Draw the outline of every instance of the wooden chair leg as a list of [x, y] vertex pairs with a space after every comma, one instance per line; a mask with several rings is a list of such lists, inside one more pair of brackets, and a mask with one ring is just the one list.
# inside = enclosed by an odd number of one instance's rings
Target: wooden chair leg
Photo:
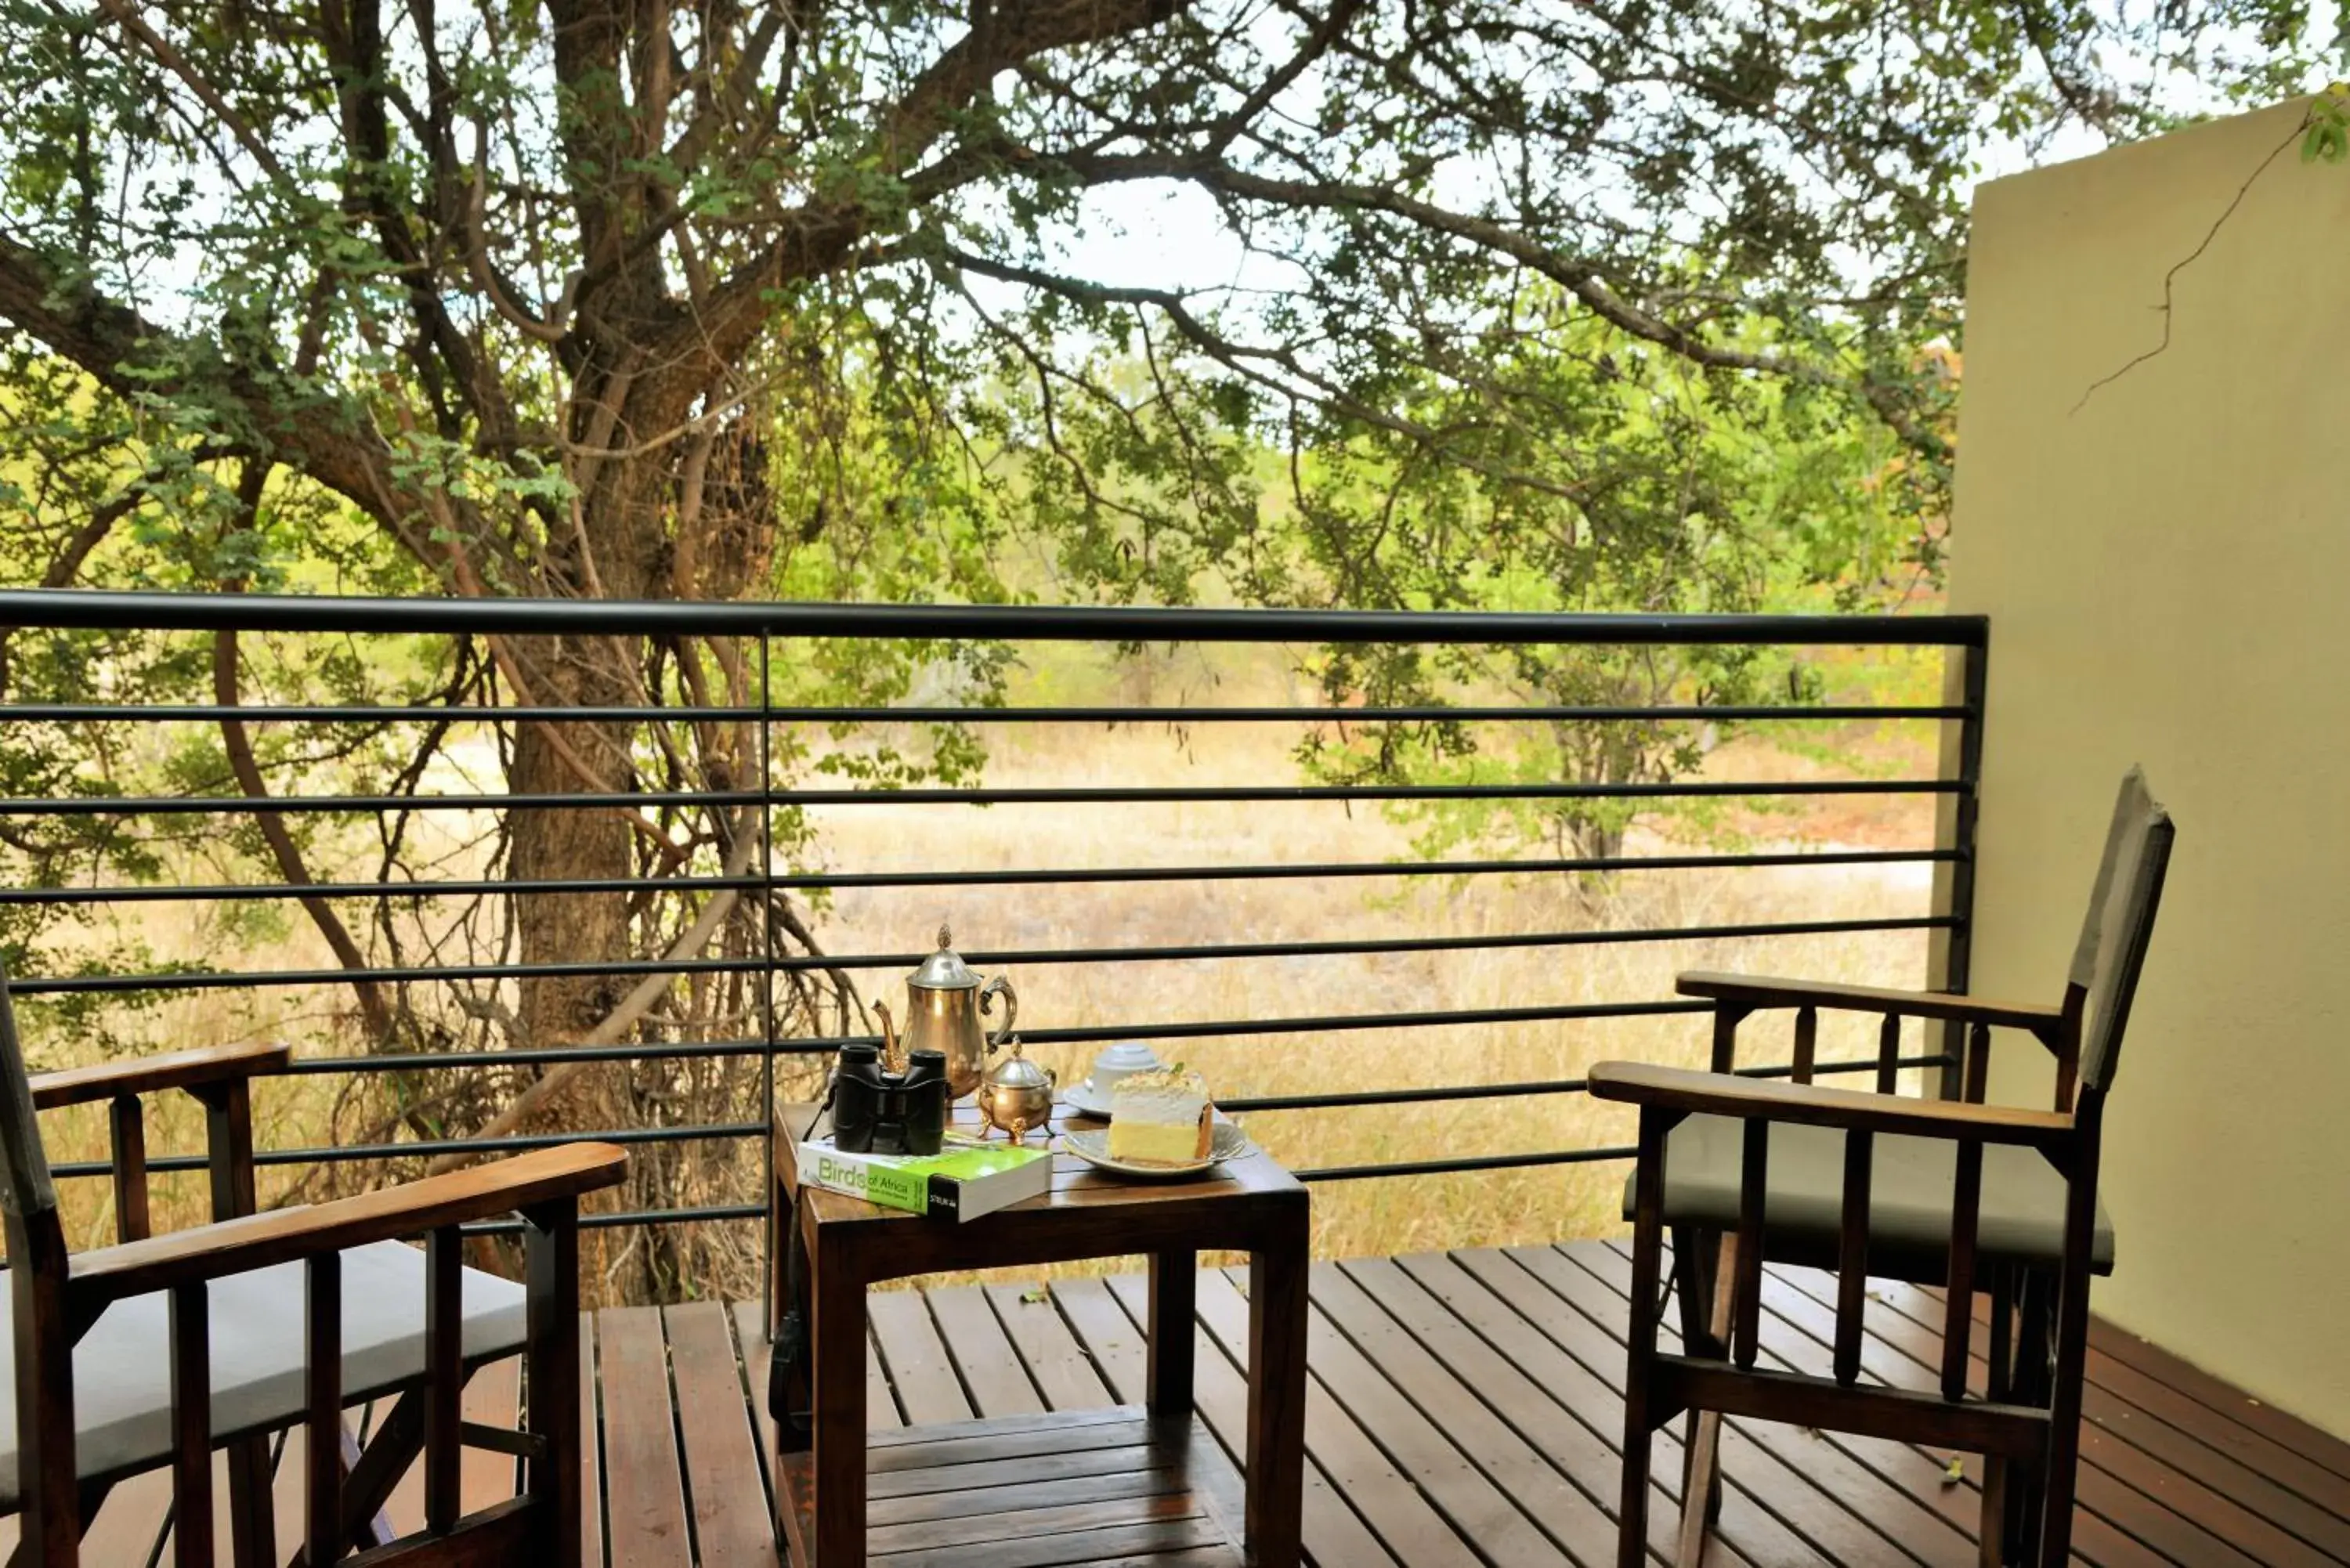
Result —
[[267, 1434], [257, 1434], [225, 1446], [231, 1562], [238, 1568], [277, 1568], [273, 1491], [274, 1469]]
[[1716, 1334], [1715, 1314], [1710, 1310], [1722, 1269], [1724, 1240], [1721, 1232], [1677, 1225], [1671, 1229], [1672, 1250], [1671, 1270], [1684, 1352], [1691, 1355], [1720, 1359], [1727, 1356], [1726, 1338]]
[[1662, 1241], [1661, 1205], [1666, 1134], [1674, 1119], [1644, 1109], [1641, 1118], [1639, 1153], [1636, 1176], [1636, 1211], [1625, 1405], [1625, 1428], [1618, 1518], [1618, 1568], [1648, 1568], [1647, 1537], [1653, 1430], [1648, 1393], [1658, 1341]]
[[1702, 1562], [1708, 1532], [1718, 1523], [1720, 1506], [1720, 1439], [1722, 1417], [1719, 1411], [1691, 1411], [1686, 1442], [1681, 1518], [1674, 1558], [1677, 1568], [1696, 1568]]
[[1979, 1537], [1979, 1558], [1981, 1568], [2002, 1568], [2008, 1558], [2010, 1462], [2002, 1456], [1984, 1456]]
[[[2061, 1566], [2069, 1561], [2079, 1455], [2088, 1316], [2089, 1275], [2077, 1262], [2067, 1268], [2058, 1286], [2054, 1324], [2054, 1359], [2050, 1403], [2049, 1459], [2044, 1480], [2038, 1545], [2039, 1562]], [[2078, 1223], [2084, 1239], [2073, 1249], [2078, 1260], [2086, 1258], [2086, 1220]]]
[[[1737, 1280], [1735, 1236], [1675, 1229], [1675, 1265], [1680, 1298], [1685, 1353], [1727, 1361]], [[1692, 1567], [1702, 1559], [1705, 1534], [1718, 1524], [1721, 1508], [1720, 1461], [1721, 1415], [1717, 1412], [1691, 1410], [1685, 1425], [1681, 1526], [1677, 1541], [1676, 1562]], [[1684, 1272], [1681, 1262], [1685, 1251], [1694, 1255], [1694, 1262]]]
[[401, 1394], [388, 1415], [377, 1424], [367, 1445], [351, 1466], [342, 1489], [345, 1540], [361, 1548], [387, 1543], [375, 1529], [390, 1493], [409, 1470], [421, 1450], [424, 1437], [424, 1400], [420, 1387], [412, 1387]]
[[[2023, 1269], [2017, 1291], [2016, 1366], [2012, 1380], [2012, 1395], [2020, 1403], [2043, 1407], [2050, 1405], [2054, 1279], [2047, 1268]], [[2046, 1476], [2045, 1467], [2011, 1466], [2007, 1487], [2007, 1551], [2009, 1562], [2022, 1568], [2034, 1568], [2039, 1562]]]
[[579, 1568], [583, 1550], [580, 1368], [577, 1199], [569, 1199], [526, 1213], [527, 1332], [528, 1429], [546, 1444], [542, 1455], [531, 1461], [527, 1481], [530, 1493], [539, 1501], [546, 1521], [535, 1560], [554, 1568]]

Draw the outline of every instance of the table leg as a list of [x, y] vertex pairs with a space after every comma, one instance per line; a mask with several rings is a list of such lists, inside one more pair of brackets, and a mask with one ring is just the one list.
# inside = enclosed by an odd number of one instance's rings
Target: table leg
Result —
[[814, 1407], [809, 1334], [814, 1314], [806, 1285], [809, 1264], [803, 1231], [791, 1191], [779, 1180], [775, 1187], [775, 1263], [768, 1325], [769, 1344], [764, 1396], [773, 1422], [778, 1453], [806, 1451], [812, 1438], [805, 1422]]
[[1286, 1206], [1250, 1256], [1250, 1359], [1246, 1526], [1251, 1562], [1258, 1568], [1296, 1568], [1300, 1556], [1306, 1370], [1309, 1212], [1302, 1192], [1295, 1206]]
[[813, 1306], [809, 1349], [814, 1386], [813, 1425], [814, 1543], [816, 1568], [864, 1568], [867, 1480], [865, 1289], [854, 1253], [837, 1231], [807, 1236]]
[[1147, 1389], [1147, 1404], [1153, 1416], [1187, 1415], [1193, 1409], [1197, 1253], [1188, 1251], [1153, 1252], [1149, 1257]]

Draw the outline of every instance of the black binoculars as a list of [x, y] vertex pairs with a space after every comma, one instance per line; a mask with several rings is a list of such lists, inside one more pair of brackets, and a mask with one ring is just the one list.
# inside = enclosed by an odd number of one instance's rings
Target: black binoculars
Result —
[[915, 1155], [936, 1155], [942, 1147], [951, 1096], [944, 1054], [935, 1050], [914, 1050], [903, 1074], [891, 1074], [880, 1064], [878, 1047], [868, 1043], [842, 1045], [836, 1068], [832, 1116], [836, 1147], [845, 1152]]

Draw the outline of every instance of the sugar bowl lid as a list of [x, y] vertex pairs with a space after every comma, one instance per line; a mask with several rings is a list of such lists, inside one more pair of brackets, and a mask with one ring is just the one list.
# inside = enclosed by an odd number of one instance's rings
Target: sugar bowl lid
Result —
[[1021, 1041], [1016, 1036], [1009, 1041], [1002, 1056], [989, 1065], [984, 1074], [984, 1080], [990, 1086], [1002, 1088], [1049, 1090], [1055, 1084], [1050, 1071], [1023, 1055]]
[[975, 988], [982, 984], [982, 977], [969, 967], [960, 955], [951, 950], [951, 929], [943, 922], [938, 933], [938, 950], [930, 955], [908, 979], [909, 986], [937, 990], [956, 990]]

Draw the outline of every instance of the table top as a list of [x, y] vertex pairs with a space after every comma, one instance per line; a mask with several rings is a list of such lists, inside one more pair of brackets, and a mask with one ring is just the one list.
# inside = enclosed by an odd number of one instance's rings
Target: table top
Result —
[[[1099, 1169], [1066, 1150], [1055, 1151], [1049, 1191], [953, 1228], [958, 1230], [1051, 1223], [1055, 1214], [1100, 1219], [1106, 1210], [1212, 1207], [1305, 1192], [1301, 1183], [1261, 1147], [1196, 1175], [1161, 1179], [1134, 1179]], [[820, 1225], [909, 1223], [934, 1227], [943, 1223], [819, 1188], [806, 1193], [805, 1211]], [[1079, 1114], [1065, 1102], [1055, 1101], [1050, 1134], [1107, 1127], [1107, 1121]], [[779, 1110], [779, 1140], [790, 1145], [813, 1119], [816, 1106], [799, 1103]], [[775, 1168], [789, 1201], [801, 1205], [795, 1162], [780, 1147]], [[982, 1130], [975, 1106], [960, 1103], [952, 1108], [951, 1127], [974, 1136]], [[1026, 1141], [1032, 1147], [1043, 1147], [1044, 1136], [1031, 1131]]]

